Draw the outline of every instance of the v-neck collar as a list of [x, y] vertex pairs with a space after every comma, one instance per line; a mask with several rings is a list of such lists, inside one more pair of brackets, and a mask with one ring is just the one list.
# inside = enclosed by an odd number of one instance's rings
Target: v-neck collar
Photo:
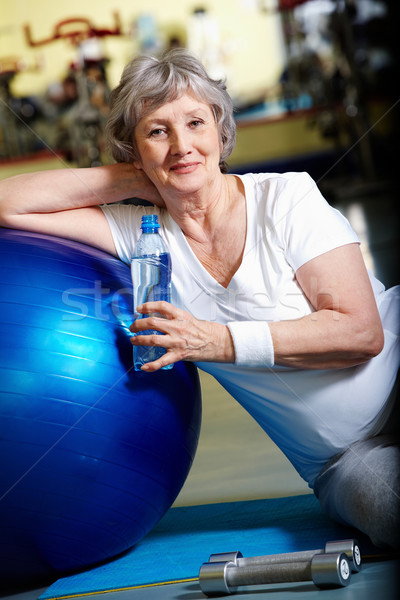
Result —
[[167, 217], [169, 221], [169, 228], [172, 234], [172, 238], [171, 243], [175, 244], [175, 251], [185, 256], [181, 258], [190, 270], [191, 274], [196, 280], [198, 284], [208, 293], [215, 294], [219, 296], [229, 296], [237, 293], [243, 282], [243, 274], [246, 269], [246, 256], [248, 256], [249, 237], [249, 233], [252, 221], [251, 218], [247, 192], [246, 179], [244, 176], [234, 175], [242, 181], [244, 188], [247, 224], [245, 238], [245, 246], [241, 263], [232, 278], [227, 287], [220, 284], [204, 267], [193, 251], [181, 229], [168, 212]]

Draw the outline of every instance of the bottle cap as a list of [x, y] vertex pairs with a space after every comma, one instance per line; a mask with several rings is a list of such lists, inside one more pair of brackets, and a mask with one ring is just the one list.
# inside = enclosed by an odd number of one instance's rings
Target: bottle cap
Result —
[[152, 214], [148, 215], [144, 215], [142, 216], [141, 227], [142, 231], [146, 231], [158, 229], [160, 228], [160, 226], [158, 222], [158, 216], [155, 214]]

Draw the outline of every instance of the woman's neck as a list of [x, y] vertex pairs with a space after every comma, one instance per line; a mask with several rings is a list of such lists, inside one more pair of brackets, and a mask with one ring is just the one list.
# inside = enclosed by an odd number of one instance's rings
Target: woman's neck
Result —
[[173, 219], [179, 226], [186, 237], [200, 243], [204, 242], [212, 237], [222, 219], [227, 217], [231, 211], [233, 199], [232, 188], [235, 187], [235, 177], [221, 174], [210, 186], [191, 195], [186, 195], [181, 198], [175, 197], [171, 203], [166, 200], [167, 209]]
[[217, 195], [206, 197], [202, 203], [199, 199], [193, 200], [186, 205], [178, 205], [184, 209], [175, 211], [168, 209], [172, 217], [180, 227], [190, 247], [203, 266], [222, 286], [227, 287], [242, 261], [246, 237], [246, 205], [243, 185], [240, 179], [230, 175], [221, 177], [222, 184]]

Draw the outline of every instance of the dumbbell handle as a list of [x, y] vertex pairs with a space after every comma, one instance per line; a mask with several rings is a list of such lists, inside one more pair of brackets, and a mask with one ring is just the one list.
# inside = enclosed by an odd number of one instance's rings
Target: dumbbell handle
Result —
[[312, 551], [313, 550], [278, 554], [266, 555], [262, 556], [246, 557], [237, 558], [236, 562], [236, 566], [243, 568], [246, 567], [261, 565], [265, 566], [279, 564], [286, 564], [310, 562], [315, 555], [322, 554], [325, 552], [322, 550]]
[[229, 566], [226, 570], [226, 582], [229, 588], [231, 588], [248, 585], [257, 585], [264, 584], [309, 581], [312, 581], [311, 566], [311, 562], [299, 562], [295, 563], [282, 563], [265, 565], [237, 566]]

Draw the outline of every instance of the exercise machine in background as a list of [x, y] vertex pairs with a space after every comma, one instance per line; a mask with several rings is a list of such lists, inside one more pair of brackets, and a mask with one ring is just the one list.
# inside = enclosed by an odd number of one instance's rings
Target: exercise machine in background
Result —
[[329, 0], [324, 2], [304, 0], [278, 0], [278, 8], [280, 12], [287, 56], [287, 65], [282, 78], [282, 92], [289, 111], [291, 101], [303, 93], [309, 94], [313, 106], [327, 107], [314, 118], [314, 125], [320, 130], [321, 135], [335, 140], [338, 147], [342, 144], [341, 140], [347, 138], [346, 146], [354, 148], [355, 168], [360, 178], [366, 182], [372, 183], [386, 176], [393, 160], [390, 148], [397, 145], [396, 135], [380, 135], [378, 126], [381, 116], [387, 113], [386, 128], [395, 129], [393, 104], [399, 98], [393, 84], [398, 81], [396, 58], [397, 35], [394, 31], [394, 13], [389, 0]]
[[0, 158], [9, 158], [21, 156], [38, 150], [39, 140], [33, 129], [35, 121], [40, 117], [41, 110], [39, 104], [32, 97], [16, 97], [12, 90], [12, 82], [21, 73], [29, 71], [33, 72], [38, 71], [41, 67], [38, 60], [35, 65], [29, 65], [19, 57], [13, 56], [0, 57]]
[[62, 83], [62, 93], [59, 98], [54, 97], [54, 103], [58, 102], [67, 108], [63, 112], [60, 122], [58, 146], [65, 152], [67, 158], [80, 167], [98, 166], [103, 164], [102, 155], [104, 151], [104, 128], [108, 112], [108, 101], [110, 90], [107, 80], [106, 67], [110, 60], [103, 55], [100, 39], [109, 36], [122, 36], [122, 29], [118, 13], [114, 13], [114, 25], [110, 28], [96, 28], [88, 18], [71, 18], [60, 21], [55, 25], [53, 33], [49, 37], [39, 40], [34, 40], [29, 24], [25, 26], [25, 34], [27, 42], [31, 47], [37, 47], [49, 44], [61, 39], [70, 42], [77, 50], [77, 59], [70, 67], [69, 72]]

